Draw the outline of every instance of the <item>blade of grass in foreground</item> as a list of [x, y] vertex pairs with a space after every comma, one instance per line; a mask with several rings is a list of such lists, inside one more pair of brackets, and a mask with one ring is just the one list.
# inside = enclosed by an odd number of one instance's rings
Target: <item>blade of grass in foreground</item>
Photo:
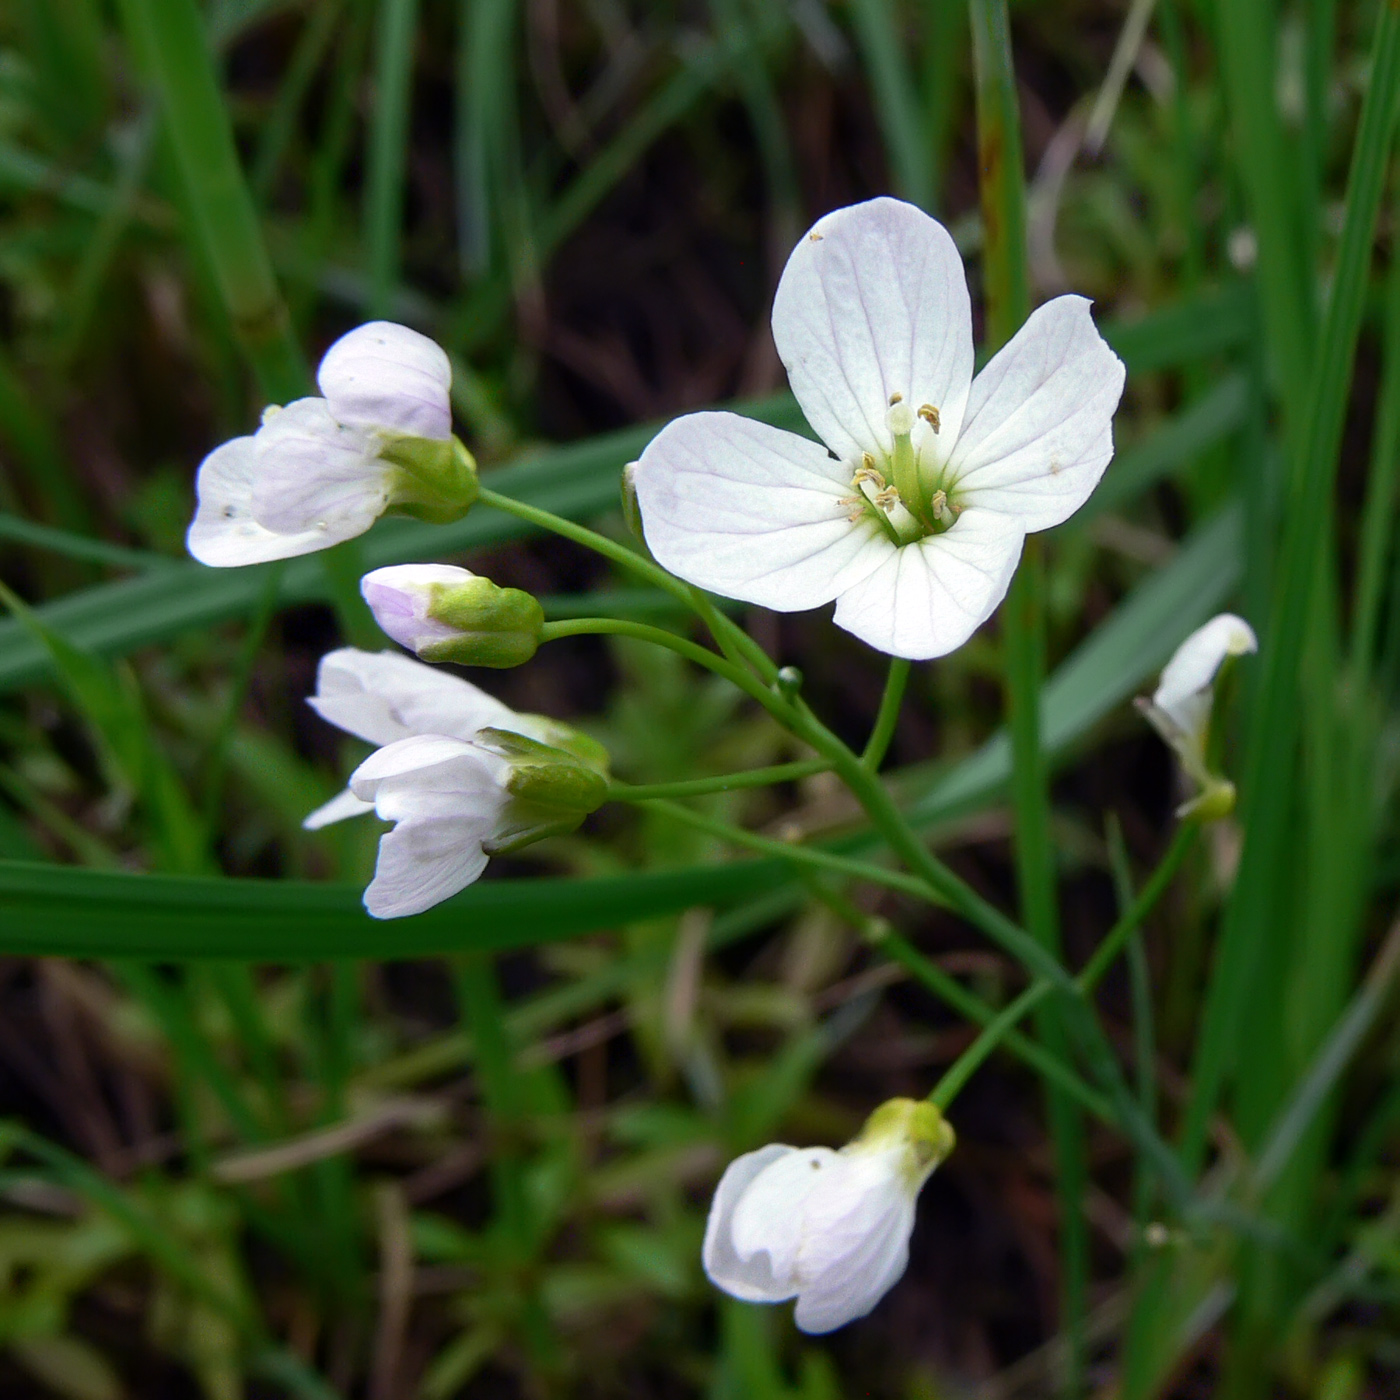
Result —
[[[1012, 762], [1013, 844], [1022, 917], [1033, 938], [1057, 959], [1062, 955], [1047, 761], [1041, 738], [1041, 686], [1045, 665], [1045, 629], [1041, 543], [1033, 537], [1027, 543], [1000, 614]], [[1005, 0], [970, 0], [984, 248], [983, 265], [989, 355], [1010, 341], [1030, 313], [1024, 175], [1019, 112]], [[1083, 1204], [1088, 1175], [1083, 1115], [1059, 1087], [1046, 1084], [1046, 1102], [1055, 1156], [1059, 1226], [1061, 1321], [1068, 1349], [1063, 1394], [1076, 1397], [1083, 1391], [1089, 1272], [1089, 1238]], [[1065, 1059], [1069, 1041], [1062, 1008], [1057, 1000], [1036, 1009], [1037, 1034], [1052, 1054]]]

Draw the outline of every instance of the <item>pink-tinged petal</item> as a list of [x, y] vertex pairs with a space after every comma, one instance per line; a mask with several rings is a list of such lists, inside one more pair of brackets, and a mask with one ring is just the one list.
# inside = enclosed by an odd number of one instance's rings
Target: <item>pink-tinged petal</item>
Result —
[[196, 514], [187, 534], [187, 549], [196, 560], [211, 567], [234, 567], [288, 558], [316, 551], [332, 543], [321, 530], [312, 529], [280, 534], [259, 523], [253, 512], [254, 479], [259, 465], [254, 436], [243, 436], [222, 444], [207, 456], [199, 468], [196, 485], [198, 502]]
[[733, 1228], [735, 1210], [747, 1189], [767, 1167], [798, 1150], [782, 1144], [770, 1144], [738, 1158], [727, 1167], [716, 1190], [708, 1217], [702, 1255], [705, 1272], [715, 1285], [733, 1296], [749, 1302], [779, 1302], [794, 1296], [796, 1289], [788, 1279], [775, 1277], [770, 1256], [762, 1250], [743, 1258], [736, 1249]]
[[822, 605], [878, 565], [881, 548], [893, 549], [873, 520], [850, 523], [850, 507], [840, 502], [852, 493], [850, 467], [836, 461], [817, 443], [731, 413], [709, 412], [677, 418], [652, 440], [637, 463], [634, 479], [646, 541], [659, 563], [682, 579], [718, 594], [783, 611], [798, 611]]
[[961, 646], [995, 609], [1004, 596], [1019, 559], [1024, 537], [1016, 522], [991, 512], [968, 508], [946, 532], [891, 551], [878, 569], [839, 597], [833, 621], [873, 647], [888, 654], [920, 661], [944, 655]]
[[343, 426], [332, 417], [324, 399], [311, 397], [269, 411], [253, 440], [258, 459], [252, 497], [253, 514], [261, 525], [280, 533], [319, 530], [326, 544], [337, 543], [364, 533], [387, 508], [390, 484], [390, 470], [378, 455], [378, 441], [360, 428]]
[[956, 442], [972, 378], [973, 352], [970, 303], [962, 260], [945, 228], [912, 205], [889, 198], [879, 198], [825, 215], [798, 244], [785, 267], [774, 301], [773, 337], [799, 403], [818, 436], [847, 461], [855, 464], [864, 450], [880, 457], [894, 445], [885, 418], [891, 394], [900, 393], [915, 412], [926, 403], [938, 409], [941, 422], [937, 437], [919, 421], [914, 444], [942, 459], [938, 445]]
[[1079, 508], [1096, 486], [1113, 454], [1112, 421], [1125, 380], [1125, 367], [1093, 325], [1087, 298], [1064, 295], [1037, 309], [1008, 344], [991, 361], [973, 383], [963, 426], [947, 470], [956, 485], [955, 498], [961, 503], [1013, 516], [1020, 528], [1029, 533], [1057, 525]]
[[370, 743], [385, 745], [420, 734], [441, 734], [465, 741], [484, 727], [498, 727], [531, 734], [510, 708], [462, 678], [396, 652], [372, 653], [345, 647], [323, 657], [318, 669], [317, 693], [307, 701], [325, 720]]
[[444, 351], [431, 339], [402, 325], [381, 321], [364, 324], [341, 337], [327, 351], [318, 369], [318, 384], [336, 421], [347, 425], [445, 441], [451, 436], [450, 364]]

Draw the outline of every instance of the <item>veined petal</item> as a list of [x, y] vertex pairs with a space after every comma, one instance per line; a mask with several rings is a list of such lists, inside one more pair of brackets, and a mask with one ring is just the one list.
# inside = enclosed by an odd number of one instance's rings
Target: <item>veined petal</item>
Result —
[[[938, 409], [941, 422], [937, 442], [956, 442], [968, 397], [974, 363], [970, 304], [962, 261], [946, 229], [912, 205], [889, 198], [879, 198], [825, 215], [798, 244], [784, 269], [773, 307], [773, 335], [796, 398], [819, 437], [851, 463], [865, 450], [881, 458], [894, 444], [885, 420], [891, 394], [899, 393], [916, 413], [925, 402]], [[921, 436], [931, 432], [921, 422], [916, 429]]]
[[733, 1234], [734, 1212], [742, 1196], [757, 1176], [779, 1159], [798, 1150], [784, 1144], [770, 1144], [741, 1156], [727, 1167], [716, 1190], [707, 1221], [702, 1257], [706, 1274], [716, 1285], [737, 1298], [751, 1302], [779, 1302], [794, 1296], [797, 1288], [786, 1279], [776, 1279], [768, 1252], [760, 1251], [745, 1259], [736, 1250]]
[[321, 549], [329, 543], [323, 531], [312, 529], [283, 534], [269, 529], [255, 518], [253, 510], [254, 479], [259, 466], [254, 436], [242, 436], [225, 443], [206, 456], [199, 469], [196, 484], [198, 500], [196, 514], [187, 534], [188, 552], [198, 561], [212, 567], [233, 567], [298, 556]]
[[827, 1333], [869, 1313], [906, 1270], [915, 1211], [913, 1198], [906, 1196], [890, 1203], [861, 1237], [853, 1250], [803, 1287], [793, 1317], [799, 1329], [810, 1334]]
[[301, 824], [305, 830], [317, 830], [328, 825], [375, 810], [373, 803], [362, 800], [347, 788], [329, 801], [308, 814]]
[[[772, 1162], [752, 1180], [735, 1206], [730, 1233], [740, 1260], [753, 1259], [760, 1251], [767, 1254], [774, 1279], [778, 1284], [791, 1283], [795, 1293], [804, 1282], [803, 1263], [813, 1244], [808, 1202], [814, 1195], [843, 1196], [851, 1173], [849, 1161], [827, 1146], [798, 1149]], [[817, 1248], [825, 1247], [826, 1241], [817, 1241]]]
[[327, 546], [363, 533], [386, 508], [389, 494], [389, 467], [379, 458], [377, 440], [361, 428], [343, 426], [334, 419], [324, 399], [311, 397], [269, 411], [253, 440], [258, 460], [252, 495], [253, 513], [259, 523], [281, 534], [316, 529]]
[[965, 420], [947, 469], [960, 503], [1012, 515], [1028, 534], [1061, 523], [1086, 501], [1113, 455], [1112, 417], [1121, 396], [1126, 368], [1094, 327], [1087, 298], [1066, 294], [1036, 309], [1009, 343], [998, 352], [973, 383]]
[[920, 661], [943, 655], [959, 647], [991, 614], [1004, 596], [1020, 556], [1024, 537], [1019, 521], [991, 512], [968, 507], [948, 531], [890, 551], [874, 572], [839, 596], [833, 620], [877, 650]]
[[335, 419], [341, 424], [439, 440], [451, 437], [450, 364], [446, 354], [431, 338], [392, 322], [378, 321], [363, 325], [342, 336], [327, 351], [318, 369], [318, 384]]
[[373, 753], [351, 776], [350, 789], [361, 800], [372, 801], [379, 816], [396, 824], [381, 840], [375, 878], [365, 892], [365, 908], [376, 918], [400, 917], [421, 912], [477, 880], [488, 862], [482, 844], [494, 834], [507, 801], [503, 783], [507, 766], [500, 760], [462, 741], [435, 734], [400, 740]]
[[865, 576], [893, 546], [873, 521], [863, 519], [853, 524], [842, 498], [851, 495], [850, 468], [807, 439], [730, 413], [708, 412], [685, 416], [670, 423], [650, 443], [639, 460], [634, 478], [647, 544], [658, 561], [677, 576], [720, 595], [784, 611], [805, 610], [829, 601], [851, 582]]
[[365, 741], [382, 746], [420, 734], [442, 734], [466, 741], [482, 728], [497, 727], [533, 735], [533, 730], [507, 706], [461, 678], [396, 652], [372, 653], [344, 647], [323, 657], [318, 670], [316, 694], [307, 701], [323, 718]]

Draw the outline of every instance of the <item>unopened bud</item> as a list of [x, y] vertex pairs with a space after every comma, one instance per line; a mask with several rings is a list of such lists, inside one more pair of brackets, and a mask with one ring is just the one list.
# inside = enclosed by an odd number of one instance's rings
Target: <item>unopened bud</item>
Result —
[[425, 661], [507, 668], [527, 662], [537, 649], [544, 621], [542, 607], [532, 595], [521, 590], [501, 587], [466, 570], [448, 565], [423, 564], [391, 566], [372, 571], [361, 580], [361, 592], [383, 631]]
[[804, 679], [802, 671], [797, 667], [789, 665], [781, 668], [777, 673], [775, 681], [776, 688], [781, 696], [785, 699], [791, 700], [800, 692]]

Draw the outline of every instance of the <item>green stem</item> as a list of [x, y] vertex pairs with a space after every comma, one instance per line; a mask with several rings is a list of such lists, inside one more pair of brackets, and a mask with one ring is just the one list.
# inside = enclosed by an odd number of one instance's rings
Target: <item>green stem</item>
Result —
[[[1178, 829], [1172, 843], [1144, 887], [1101, 942], [1094, 954], [1075, 980], [1085, 995], [1093, 991], [1166, 889], [1195, 840], [1197, 829], [1195, 823], [1184, 823]], [[949, 1069], [928, 1097], [945, 1111], [974, 1072], [1023, 1018], [1040, 1004], [1055, 987], [1048, 979], [1039, 978], [988, 1024], [979, 1038]]]
[[645, 805], [656, 812], [725, 841], [802, 866], [878, 885], [925, 902], [942, 903], [933, 896], [926, 883], [916, 877], [822, 850], [806, 847], [764, 836], [702, 814], [665, 799], [648, 799]]
[[883, 694], [871, 734], [861, 758], [862, 765], [872, 772], [878, 771], [888, 750], [898, 719], [911, 667], [910, 660], [893, 656], [890, 663]]
[[540, 635], [541, 643], [582, 635], [612, 635], [628, 637], [665, 648], [727, 679], [773, 713], [780, 722], [785, 722], [785, 704], [747, 670], [728, 658], [659, 627], [627, 619], [605, 618], [578, 618], [543, 624]]
[[716, 793], [755, 788], [794, 781], [830, 770], [830, 766], [826, 761], [818, 759], [760, 768], [743, 772], [684, 781], [643, 785], [611, 784], [607, 799], [613, 801], [634, 802], [702, 796]]

